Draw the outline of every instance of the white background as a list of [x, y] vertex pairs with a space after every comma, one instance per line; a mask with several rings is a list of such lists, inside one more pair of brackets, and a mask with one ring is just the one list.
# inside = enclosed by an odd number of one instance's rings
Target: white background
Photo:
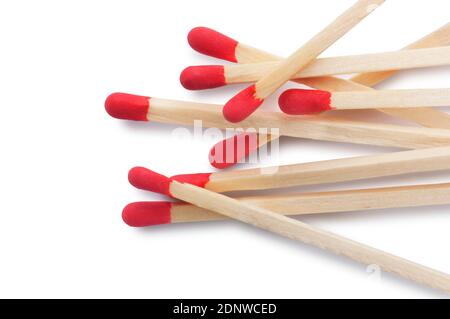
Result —
[[[187, 92], [178, 84], [179, 73], [185, 66], [219, 62], [196, 54], [187, 46], [186, 35], [191, 28], [200, 25], [212, 27], [245, 43], [285, 56], [297, 48], [356, 1], [352, 0], [276, 1], [112, 1], [103, 1], [1, 1], [0, 6], [0, 89], [1, 106], [0, 227], [0, 297], [113, 297], [184, 298], [229, 297], [235, 298], [368, 297], [446, 297], [441, 293], [385, 273], [379, 278], [366, 272], [366, 267], [308, 246], [236, 222], [172, 225], [143, 229], [132, 229], [121, 221], [121, 209], [131, 201], [160, 199], [164, 197], [133, 189], [127, 182], [127, 172], [132, 166], [143, 165], [168, 175], [211, 171], [206, 155], [216, 139], [176, 139], [171, 134], [176, 127], [151, 123], [130, 123], [109, 118], [102, 104], [109, 93], [120, 91], [166, 98], [223, 103], [242, 86], [203, 92]], [[348, 213], [299, 218], [312, 224], [437, 269], [450, 273], [450, 214], [448, 206]], [[449, 22], [450, 2], [446, 0], [428, 1], [388, 1], [326, 52], [323, 56], [344, 55], [397, 50]], [[395, 149], [282, 138], [280, 159], [262, 165], [285, 164], [387, 152]], [[448, 87], [450, 67], [405, 72], [384, 83], [380, 88], [423, 88]], [[335, 185], [305, 187], [300, 190], [324, 190], [449, 181], [450, 173], [441, 172]], [[274, 103], [267, 103], [264, 108], [276, 107]]]

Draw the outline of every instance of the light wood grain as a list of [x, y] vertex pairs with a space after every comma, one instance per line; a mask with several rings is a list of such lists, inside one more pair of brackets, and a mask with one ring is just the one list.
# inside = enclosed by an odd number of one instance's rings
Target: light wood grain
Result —
[[[380, 188], [322, 192], [280, 195], [244, 197], [235, 198], [241, 201], [284, 215], [303, 215], [372, 210], [392, 208], [430, 206], [450, 204], [450, 183], [443, 184], [435, 184]], [[192, 205], [181, 203], [174, 203], [171, 209], [171, 222], [176, 223], [199, 222], [221, 220], [226, 219], [226, 217], [208, 210]]]
[[299, 71], [306, 66], [330, 46], [344, 35], [385, 1], [383, 0], [360, 0], [341, 15], [324, 29], [291, 55], [280, 63], [276, 69], [265, 74], [255, 85], [256, 88], [255, 97], [261, 99], [265, 99], [295, 75]]
[[423, 172], [446, 170], [450, 169], [450, 146], [442, 147], [365, 156], [339, 159], [266, 168], [214, 172], [205, 187], [210, 190], [218, 192], [267, 189], [344, 182], [357, 180]]
[[[446, 65], [450, 65], [450, 46], [433, 48], [416, 49], [382, 53], [348, 56], [325, 58], [317, 59], [295, 74], [291, 79], [315, 77], [344, 74], [349, 74], [365, 72], [375, 72], [389, 70], [400, 70], [416, 68], [421, 68]], [[224, 72], [226, 84], [255, 82], [259, 80], [266, 74], [278, 68], [282, 62], [278, 61], [267, 62], [232, 65], [224, 65]]]
[[[444, 112], [431, 108], [421, 108], [407, 109], [392, 108], [388, 109], [381, 109], [384, 113], [412, 121], [427, 127], [444, 128], [450, 128], [450, 115]], [[430, 47], [449, 45], [450, 43], [450, 23], [447, 24], [421, 39], [405, 47], [405, 49], [410, 49]], [[357, 75], [350, 79], [352, 82], [361, 84], [370, 87], [374, 86], [396, 74], [396, 71], [383, 71], [385, 72], [366, 73]]]
[[[193, 125], [195, 120], [202, 120], [202, 126], [226, 129], [227, 128], [261, 129], [265, 132], [274, 135], [282, 135], [294, 137], [350, 143], [385, 146], [404, 148], [417, 148], [450, 145], [450, 130], [383, 124], [378, 124], [344, 120], [336, 117], [298, 116], [288, 116], [279, 112], [267, 112], [257, 111], [253, 116], [238, 124], [227, 123], [223, 120], [222, 105], [216, 105], [190, 102], [186, 102], [151, 98], [148, 119], [153, 121], [186, 125]], [[277, 131], [270, 130], [275, 127]]]
[[188, 184], [184, 184], [173, 181], [170, 185], [170, 192], [174, 197], [184, 201], [240, 221], [294, 240], [300, 241], [331, 252], [338, 255], [342, 255], [360, 263], [368, 265], [377, 264], [382, 270], [393, 273], [405, 278], [446, 292], [450, 292], [450, 276], [444, 273], [390, 254], [385, 252], [318, 228], [314, 227], [302, 222], [244, 202]]
[[331, 100], [331, 105], [335, 110], [354, 109], [388, 108], [412, 108], [426, 106], [431, 107], [446, 106], [450, 106], [450, 89], [417, 89], [413, 90], [383, 90], [363, 92], [338, 92], [332, 93]]
[[[441, 46], [445, 46], [450, 44], [450, 23], [447, 24], [416, 42], [412, 43], [403, 49], [413, 49], [431, 47]], [[371, 87], [376, 85], [394, 75], [397, 71], [384, 71], [386, 72], [365, 73], [354, 76], [351, 80], [360, 84]]]

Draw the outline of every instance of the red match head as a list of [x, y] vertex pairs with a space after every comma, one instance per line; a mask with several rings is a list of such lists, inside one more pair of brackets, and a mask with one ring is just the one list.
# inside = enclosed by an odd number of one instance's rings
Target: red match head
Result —
[[326, 91], [316, 90], [291, 89], [284, 92], [279, 98], [279, 106], [281, 110], [285, 113], [292, 115], [303, 115], [319, 113], [330, 110], [332, 109], [331, 105], [331, 93]]
[[218, 169], [224, 169], [234, 165], [238, 163], [242, 160], [246, 158], [252, 153], [258, 149], [258, 134], [253, 132], [249, 133], [245, 132], [224, 140], [218, 143], [210, 150], [209, 159], [212, 166]]
[[220, 59], [225, 60], [232, 62], [237, 62], [235, 52], [238, 42], [214, 30], [204, 27], [196, 27], [189, 32], [188, 37], [188, 41], [191, 47], [198, 52], [206, 55]]
[[253, 85], [242, 91], [236, 95], [226, 103], [223, 109], [223, 114], [226, 120], [230, 122], [235, 123], [240, 122], [244, 120], [254, 112], [264, 101], [263, 99], [260, 99], [255, 96], [256, 89], [255, 85]]
[[115, 118], [128, 120], [141, 121], [148, 121], [147, 116], [149, 108], [150, 102], [149, 103], [150, 98], [145, 96], [141, 96], [128, 94], [124, 93], [113, 93], [106, 98], [105, 105], [105, 109], [109, 115]]
[[143, 167], [135, 167], [130, 170], [128, 176], [129, 182], [136, 188], [149, 191], [167, 195], [171, 197], [170, 190], [170, 186], [171, 180], [167, 177], [163, 175], [157, 173]]
[[154, 202], [140, 202], [132, 203], [128, 205], [123, 209], [122, 216], [123, 221], [128, 225], [132, 227], [142, 227], [158, 225], [165, 224], [169, 224], [171, 221], [171, 212], [172, 202], [160, 202], [156, 201]]
[[172, 175], [171, 179], [181, 183], [186, 183], [194, 185], [198, 187], [205, 188], [206, 184], [208, 183], [210, 179], [211, 173], [199, 173], [195, 174], [185, 174], [173, 176]]
[[211, 65], [209, 66], [192, 66], [187, 68], [183, 70], [180, 76], [180, 81], [183, 87], [189, 90], [201, 90], [215, 88], [220, 87], [226, 85], [224, 70], [224, 66], [217, 65]]

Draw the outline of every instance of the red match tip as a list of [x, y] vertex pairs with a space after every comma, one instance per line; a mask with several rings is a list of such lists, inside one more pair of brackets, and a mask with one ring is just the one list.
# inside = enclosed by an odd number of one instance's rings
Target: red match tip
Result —
[[249, 133], [245, 132], [224, 140], [216, 144], [211, 150], [209, 156], [209, 160], [212, 166], [218, 169], [224, 169], [234, 165], [240, 162], [247, 157], [252, 153], [258, 149], [258, 134], [253, 132]]
[[167, 177], [159, 174], [148, 169], [141, 167], [135, 167], [130, 170], [128, 176], [129, 182], [135, 187], [139, 189], [150, 191], [171, 196], [170, 191], [170, 184], [171, 180]]
[[224, 66], [216, 66], [213, 65], [209, 66], [192, 66], [187, 68], [183, 70], [180, 76], [180, 81], [183, 87], [189, 90], [201, 90], [215, 88], [220, 87], [226, 85], [226, 82], [224, 72]]
[[171, 223], [171, 210], [172, 202], [160, 202], [156, 201], [154, 202], [140, 202], [132, 203], [128, 205], [123, 209], [122, 216], [123, 221], [128, 225], [132, 227], [142, 227], [158, 225]]
[[242, 121], [252, 114], [265, 100], [255, 97], [256, 88], [254, 84], [239, 93], [226, 103], [223, 109], [223, 114], [226, 120], [230, 122], [235, 123]]
[[199, 173], [195, 174], [188, 174], [178, 175], [171, 177], [171, 180], [173, 180], [177, 181], [181, 183], [186, 183], [194, 185], [198, 187], [205, 188], [206, 184], [208, 183], [210, 179], [211, 173]]
[[147, 116], [150, 104], [149, 97], [128, 94], [122, 93], [114, 93], [109, 95], [105, 102], [105, 109], [109, 115], [115, 118], [127, 120], [142, 121], [148, 121]]
[[235, 50], [238, 44], [236, 40], [230, 38], [214, 30], [204, 27], [196, 27], [189, 32], [188, 37], [188, 41], [190, 46], [199, 53], [220, 59], [225, 60], [232, 62], [237, 62], [235, 54]]
[[281, 110], [285, 113], [292, 115], [304, 115], [318, 113], [331, 110], [331, 93], [326, 91], [316, 90], [291, 89], [284, 92], [279, 98], [279, 105]]

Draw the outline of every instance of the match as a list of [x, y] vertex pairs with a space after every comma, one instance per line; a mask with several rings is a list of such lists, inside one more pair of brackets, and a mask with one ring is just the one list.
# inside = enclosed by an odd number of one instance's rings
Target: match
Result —
[[275, 70], [267, 73], [255, 84], [237, 94], [224, 105], [223, 112], [225, 119], [232, 123], [241, 122], [253, 113], [263, 103], [266, 98], [272, 94], [285, 83], [290, 80], [293, 76], [344, 35], [385, 1], [383, 0], [359, 0], [357, 3], [345, 12], [323, 30], [290, 56], [281, 62]]
[[198, 173], [173, 176], [172, 179], [186, 183], [190, 183], [218, 193], [233, 191], [259, 190], [336, 183], [408, 174], [447, 170], [450, 169], [450, 146], [433, 148], [388, 153], [377, 155], [371, 155], [313, 162], [244, 170], [222, 171], [210, 173]]
[[[305, 215], [376, 210], [391, 208], [399, 208], [443, 205], [450, 204], [450, 183], [436, 184], [381, 188], [335, 191], [281, 195], [243, 197], [235, 198], [241, 201], [284, 215]], [[227, 219], [227, 217], [199, 207], [183, 203], [163, 201], [164, 202], [138, 202], [127, 205], [123, 210], [122, 217], [126, 224], [133, 227], [143, 227], [167, 224], [215, 221]]]
[[113, 117], [121, 119], [140, 121], [153, 120], [159, 122], [191, 126], [196, 121], [202, 121], [203, 126], [225, 129], [229, 128], [242, 129], [262, 130], [266, 131], [273, 127], [279, 128], [279, 135], [319, 140], [403, 148], [410, 149], [450, 145], [450, 130], [425, 128], [386, 124], [369, 123], [360, 121], [352, 121], [329, 117], [325, 118], [319, 117], [290, 117], [278, 112], [258, 112], [251, 118], [239, 124], [230, 124], [224, 120], [221, 111], [222, 106], [218, 105], [160, 99], [121, 93], [114, 93], [107, 98], [105, 104], [106, 111]]
[[269, 210], [246, 203], [190, 184], [182, 183], [141, 167], [136, 167], [130, 170], [128, 177], [131, 184], [140, 189], [164, 194], [199, 207], [206, 209], [288, 238], [306, 243], [331, 252], [338, 255], [343, 255], [357, 262], [368, 265], [376, 263], [382, 270], [396, 274], [406, 279], [448, 292], [450, 292], [450, 276], [444, 273], [390, 254], [315, 227], [294, 219], [276, 213]]
[[288, 89], [279, 98], [279, 104], [280, 108], [284, 113], [292, 115], [302, 115], [315, 114], [332, 110], [345, 110], [381, 108], [412, 108], [425, 106], [429, 107], [450, 106], [450, 89], [427, 89], [405, 90], [384, 90], [361, 92], [332, 92], [320, 90]]
[[[433, 48], [417, 49], [399, 51], [383, 53], [326, 58], [317, 59], [292, 77], [291, 80], [300, 78], [319, 77], [333, 75], [348, 74], [368, 72], [377, 72], [389, 70], [394, 70], [398, 71], [408, 69], [442, 66], [450, 64], [450, 46]], [[264, 75], [277, 69], [282, 62], [273, 61], [273, 62], [254, 63], [235, 65], [215, 65], [193, 66], [187, 68], [181, 73], [180, 81], [184, 88], [191, 90], [202, 90], [220, 87], [231, 84], [256, 82], [261, 79]]]

